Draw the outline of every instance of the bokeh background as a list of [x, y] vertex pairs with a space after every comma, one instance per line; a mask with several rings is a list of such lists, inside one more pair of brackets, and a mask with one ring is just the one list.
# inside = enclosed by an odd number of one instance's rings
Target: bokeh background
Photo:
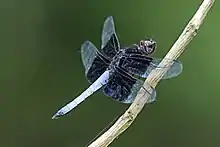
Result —
[[[119, 0], [77, 0], [73, 1], [43, 0], [1, 0], [0, 5], [0, 14], [1, 18], [0, 29], [0, 68], [0, 147], [80, 147], [86, 146], [93, 140], [95, 136], [126, 110], [128, 105], [118, 103], [103, 95], [101, 91], [96, 93], [66, 117], [52, 121], [51, 116], [61, 107], [79, 94], [89, 86], [84, 75], [84, 70], [80, 56], [80, 46], [87, 39], [91, 40], [96, 46], [100, 46], [101, 31], [103, 23], [106, 17], [112, 15], [115, 20], [116, 30], [121, 43], [126, 46], [135, 43], [146, 36], [155, 38], [159, 46], [155, 55], [162, 58], [169, 49], [203, 0], [168, 0], [164, 1], [154, 0], [133, 0], [129, 1]], [[112, 147], [183, 147], [220, 147], [220, 120], [219, 116], [220, 108], [219, 86], [220, 80], [219, 52], [220, 20], [219, 15], [220, 6], [217, 0], [215, 5], [209, 14], [196, 37], [190, 44], [180, 59], [184, 65], [183, 73], [177, 78], [162, 81], [157, 88], [157, 102], [145, 108], [130, 128], [113, 143]]]

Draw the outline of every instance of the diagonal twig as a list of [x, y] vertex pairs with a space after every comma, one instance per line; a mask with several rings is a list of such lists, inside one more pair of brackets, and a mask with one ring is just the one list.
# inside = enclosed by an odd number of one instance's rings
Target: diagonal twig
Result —
[[[126, 112], [116, 121], [114, 125], [97, 139], [88, 146], [89, 147], [105, 147], [107, 146], [130, 126], [137, 116], [141, 111], [147, 102], [150, 98], [150, 95], [146, 93], [145, 89], [144, 88], [148, 89], [149, 89], [149, 83], [154, 89], [158, 83], [163, 76], [169, 69], [169, 68], [157, 68], [151, 72], [145, 82], [143, 86], [138, 93], [134, 101], [130, 106]], [[185, 28], [182, 33], [174, 44], [171, 48], [170, 50], [158, 66], [159, 67], [169, 67], [174, 63], [169, 62], [165, 59], [169, 59], [169, 61], [176, 60], [181, 54], [192, 39], [196, 36], [197, 32], [208, 12], [214, 3], [215, 0], [204, 0], [195, 14]]]

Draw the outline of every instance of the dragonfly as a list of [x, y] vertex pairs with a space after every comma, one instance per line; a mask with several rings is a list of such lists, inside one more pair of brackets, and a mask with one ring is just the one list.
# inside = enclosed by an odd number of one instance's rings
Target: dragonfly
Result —
[[[117, 101], [122, 103], [129, 104], [133, 102], [138, 92], [142, 86], [149, 73], [156, 68], [169, 68], [167, 67], [160, 67], [158, 66], [162, 59], [163, 58], [156, 58], [152, 57], [157, 47], [156, 41], [151, 38], [145, 38], [141, 40], [138, 44], [134, 44], [130, 46], [126, 47], [122, 47], [119, 42], [115, 29], [114, 20], [112, 16], [108, 16], [104, 22], [101, 39], [101, 49], [97, 49], [95, 45], [90, 41], [85, 41], [81, 46], [81, 54], [82, 62], [84, 66], [85, 70], [85, 75], [88, 81], [91, 85], [83, 92], [79, 96], [63, 107], [53, 115], [52, 119], [55, 119], [65, 115], [75, 108], [86, 99], [95, 92], [102, 88], [103, 93], [107, 96]], [[170, 60], [172, 64], [162, 78], [163, 79], [169, 79], [178, 76], [182, 72], [183, 68], [182, 63], [178, 60]], [[149, 85], [150, 90], [144, 89], [150, 94], [150, 98], [146, 103], [153, 103], [156, 99], [156, 90]]]

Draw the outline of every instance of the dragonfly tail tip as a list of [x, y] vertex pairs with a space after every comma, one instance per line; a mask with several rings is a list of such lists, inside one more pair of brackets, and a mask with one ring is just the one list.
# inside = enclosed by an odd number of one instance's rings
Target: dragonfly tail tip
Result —
[[52, 116], [53, 121], [54, 119], [58, 119], [59, 117], [58, 118], [56, 114]]
[[62, 116], [65, 115], [62, 111], [58, 111], [57, 113], [52, 116], [52, 119], [57, 119]]

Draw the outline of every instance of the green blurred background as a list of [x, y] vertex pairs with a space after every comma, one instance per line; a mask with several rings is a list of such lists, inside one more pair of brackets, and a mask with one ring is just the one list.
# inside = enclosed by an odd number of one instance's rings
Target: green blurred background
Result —
[[[1, 67], [0, 78], [0, 104], [1, 108], [0, 129], [0, 147], [81, 147], [85, 146], [104, 128], [127, 109], [128, 105], [118, 103], [98, 92], [93, 95], [69, 115], [57, 120], [52, 120], [51, 116], [62, 106], [74, 98], [89, 86], [84, 75], [84, 70], [80, 56], [80, 46], [87, 39], [91, 40], [96, 46], [100, 47], [101, 28], [106, 17], [111, 15], [115, 18], [116, 30], [122, 45], [130, 45], [137, 42], [146, 36], [155, 38], [159, 46], [155, 55], [162, 58], [169, 49], [203, 0], [168, 0], [164, 1], [154, 0], [135, 0], [131, 1], [117, 0], [106, 1], [96, 0], [55, 1], [47, 0], [1, 0], [0, 5], [0, 14], [1, 18], [0, 29], [0, 63]], [[190, 44], [180, 59], [184, 65], [184, 71], [179, 77], [161, 82], [157, 88], [157, 103], [145, 108], [130, 128], [110, 146], [116, 147], [177, 147], [220, 147], [220, 120], [219, 116], [220, 108], [219, 87], [220, 79], [219, 52], [220, 20], [219, 16], [220, 6], [217, 1], [196, 37]]]

